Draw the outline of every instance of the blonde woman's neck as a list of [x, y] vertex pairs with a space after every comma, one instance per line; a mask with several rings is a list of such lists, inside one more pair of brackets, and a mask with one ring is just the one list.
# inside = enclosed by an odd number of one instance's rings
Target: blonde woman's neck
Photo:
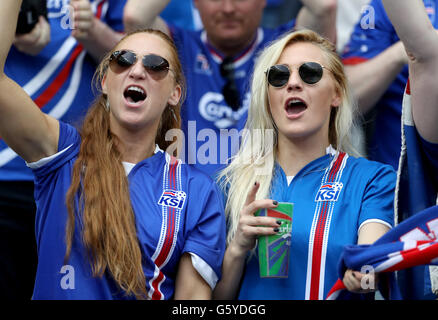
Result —
[[287, 176], [294, 176], [305, 166], [312, 161], [323, 156], [327, 153], [327, 148], [330, 145], [328, 139], [313, 139], [293, 140], [279, 137], [277, 148], [277, 161]]

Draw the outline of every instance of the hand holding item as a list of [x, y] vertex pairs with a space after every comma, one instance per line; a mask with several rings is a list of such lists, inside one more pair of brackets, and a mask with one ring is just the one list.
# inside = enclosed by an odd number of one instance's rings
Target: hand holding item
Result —
[[76, 38], [79, 41], [83, 41], [88, 40], [89, 37], [94, 25], [94, 20], [95, 18], [89, 0], [72, 0], [70, 4], [72, 9], [71, 15], [73, 22], [74, 28], [72, 32], [72, 36]]
[[265, 208], [274, 208], [278, 206], [278, 202], [270, 199], [259, 200], [255, 200], [257, 191], [260, 185], [257, 181], [251, 189], [247, 196], [245, 204], [240, 214], [240, 218], [236, 233], [231, 245], [235, 246], [242, 254], [246, 254], [246, 252], [254, 248], [258, 236], [273, 235], [279, 231], [279, 225], [275, 218], [254, 216], [257, 210]]
[[43, 16], [40, 16], [38, 22], [30, 33], [16, 35], [13, 43], [16, 48], [20, 51], [33, 56], [38, 55], [50, 41], [50, 25]]
[[344, 275], [343, 282], [347, 289], [352, 292], [359, 293], [368, 293], [373, 292], [377, 290], [378, 282], [378, 274], [372, 272], [368, 273], [362, 273], [358, 271], [354, 271], [350, 269], [347, 269]]

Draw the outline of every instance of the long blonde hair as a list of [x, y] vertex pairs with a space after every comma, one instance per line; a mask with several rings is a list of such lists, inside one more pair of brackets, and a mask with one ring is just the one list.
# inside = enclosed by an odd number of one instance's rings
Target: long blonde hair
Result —
[[[66, 203], [68, 211], [68, 219], [66, 227], [66, 251], [65, 260], [69, 258], [72, 249], [75, 230], [75, 221], [79, 216], [82, 223], [80, 226], [81, 240], [89, 256], [93, 277], [103, 276], [105, 272], [109, 272], [119, 287], [128, 295], [133, 295], [139, 299], [147, 299], [146, 281], [142, 265], [142, 256], [137, 236], [134, 213], [131, 205], [128, 182], [122, 163], [122, 155], [117, 147], [122, 142], [110, 130], [110, 113], [105, 110], [106, 98], [101, 93], [87, 114], [80, 131], [81, 143], [79, 154], [73, 168], [71, 185], [66, 195]], [[180, 108], [183, 98], [176, 106], [167, 106], [161, 117], [161, 121], [156, 137], [156, 142], [163, 151], [173, 142], [164, 139], [167, 130], [180, 128]], [[161, 32], [154, 30], [141, 30], [126, 35], [122, 40], [136, 33], [149, 33], [157, 35], [167, 43], [171, 54], [171, 64], [175, 74], [175, 80], [185, 93], [184, 75], [177, 55], [177, 50], [171, 39]], [[100, 84], [108, 69], [111, 51], [101, 62], [96, 72], [94, 81], [101, 92]]]
[[229, 227], [227, 237], [228, 243], [232, 240], [236, 231], [241, 211], [248, 193], [255, 182], [259, 182], [260, 186], [257, 195], [257, 199], [263, 199], [269, 197], [276, 156], [277, 138], [277, 130], [269, 108], [265, 71], [277, 62], [286, 47], [296, 43], [310, 43], [320, 48], [327, 58], [328, 63], [326, 67], [332, 71], [336, 88], [342, 98], [342, 102], [338, 108], [332, 108], [330, 119], [328, 136], [331, 144], [335, 149], [346, 152], [352, 155], [359, 155], [350, 139], [350, 134], [356, 125], [354, 121], [356, 106], [352, 98], [341, 60], [336, 51], [334, 45], [311, 30], [301, 30], [286, 34], [272, 43], [261, 52], [256, 62], [251, 83], [251, 104], [248, 111], [248, 118], [242, 134], [242, 145], [228, 167], [219, 174], [218, 181], [227, 194], [227, 199], [225, 211], [228, 219]]

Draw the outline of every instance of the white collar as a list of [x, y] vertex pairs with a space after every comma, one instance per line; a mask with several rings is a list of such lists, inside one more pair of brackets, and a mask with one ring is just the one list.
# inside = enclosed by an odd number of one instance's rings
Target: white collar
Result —
[[331, 144], [326, 148], [326, 154], [331, 154], [329, 155], [334, 156], [337, 152], [338, 151], [334, 149]]
[[[122, 164], [125, 170], [126, 175], [129, 175], [130, 171], [133, 169], [136, 164], [134, 163], [122, 161]], [[154, 155], [159, 152], [163, 152], [163, 150], [156, 144], [154, 152]]]

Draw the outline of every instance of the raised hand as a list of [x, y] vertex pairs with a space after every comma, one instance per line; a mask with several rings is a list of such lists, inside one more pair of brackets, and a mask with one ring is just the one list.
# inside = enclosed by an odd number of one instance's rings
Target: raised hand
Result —
[[92, 30], [94, 26], [95, 18], [89, 0], [72, 0], [70, 4], [72, 9], [71, 16], [73, 20], [73, 24], [74, 28], [72, 32], [72, 36], [74, 37], [79, 41], [85, 41], [89, 39]]

